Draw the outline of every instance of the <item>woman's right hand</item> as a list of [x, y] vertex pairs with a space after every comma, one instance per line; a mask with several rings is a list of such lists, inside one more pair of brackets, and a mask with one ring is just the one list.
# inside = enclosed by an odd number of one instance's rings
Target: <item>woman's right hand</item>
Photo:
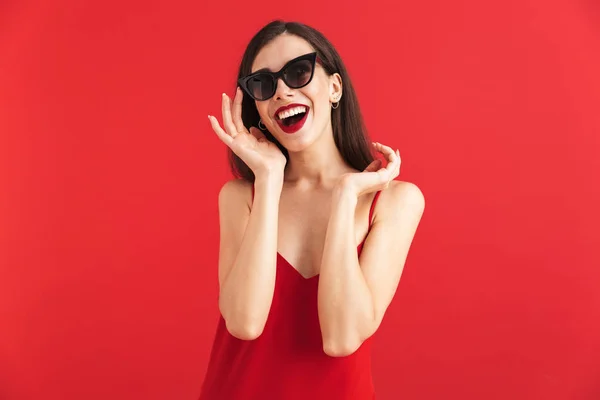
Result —
[[232, 107], [229, 98], [224, 92], [222, 96], [222, 109], [224, 130], [220, 125], [217, 119], [213, 116], [208, 116], [210, 122], [213, 129], [217, 135], [253, 172], [256, 177], [263, 174], [278, 173], [282, 174], [287, 161], [286, 157], [277, 146], [276, 144], [268, 140], [262, 132], [257, 127], [251, 127], [249, 131], [245, 128], [242, 119], [242, 101], [243, 95], [242, 91], [238, 86]]

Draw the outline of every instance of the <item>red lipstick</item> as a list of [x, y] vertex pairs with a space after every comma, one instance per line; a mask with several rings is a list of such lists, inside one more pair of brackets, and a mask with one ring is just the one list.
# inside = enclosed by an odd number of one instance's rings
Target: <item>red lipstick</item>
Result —
[[[293, 103], [288, 105], [280, 107], [275, 114], [275, 119], [279, 126], [285, 133], [292, 134], [296, 132], [302, 128], [307, 119], [310, 108], [303, 104], [297, 103]], [[299, 107], [299, 106], [304, 107], [306, 110], [301, 119], [290, 125], [286, 125], [278, 116], [281, 112], [292, 108]]]

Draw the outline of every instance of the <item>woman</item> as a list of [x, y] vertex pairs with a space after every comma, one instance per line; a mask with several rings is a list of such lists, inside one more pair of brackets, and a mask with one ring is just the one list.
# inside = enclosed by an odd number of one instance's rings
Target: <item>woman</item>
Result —
[[[399, 173], [400, 159], [399, 152], [377, 142], [369, 145], [355, 93], [345, 68], [337, 52], [321, 33], [303, 24], [275, 21], [262, 28], [251, 41], [244, 55], [239, 72], [239, 85], [233, 100], [223, 93], [222, 102], [223, 127], [214, 116], [208, 116], [213, 130], [230, 149], [233, 169], [238, 178], [225, 183], [219, 195], [220, 235], [219, 270], [219, 305], [221, 316], [200, 399], [373, 399], [374, 393], [371, 376], [369, 339], [377, 329], [396, 290], [410, 245], [424, 209], [422, 192], [413, 184], [395, 180]], [[386, 166], [374, 157], [371, 150], [383, 154]]]

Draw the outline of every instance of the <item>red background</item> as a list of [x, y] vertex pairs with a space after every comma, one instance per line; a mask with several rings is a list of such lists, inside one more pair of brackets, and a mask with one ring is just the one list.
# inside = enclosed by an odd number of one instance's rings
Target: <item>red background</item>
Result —
[[276, 17], [306, 22], [320, 29], [336, 45], [353, 77], [372, 138], [399, 148], [403, 158], [401, 178], [419, 184], [428, 202], [397, 295], [376, 338], [373, 369], [379, 399], [512, 399], [600, 399], [600, 252], [599, 248], [600, 12], [594, 1], [449, 1], [339, 3], [335, 2], [158, 2], [2, 1], [0, 9], [0, 399], [195, 399], [199, 392], [217, 319], [217, 192], [229, 177], [225, 148], [210, 130], [206, 114], [219, 115], [221, 91], [233, 92], [236, 70], [246, 43], [261, 26]]

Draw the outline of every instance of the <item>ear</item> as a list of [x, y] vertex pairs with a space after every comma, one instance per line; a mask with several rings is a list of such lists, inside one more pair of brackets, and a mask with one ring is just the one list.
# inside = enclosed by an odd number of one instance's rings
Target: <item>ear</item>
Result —
[[338, 102], [341, 99], [342, 95], [342, 81], [341, 77], [339, 73], [335, 73], [329, 77], [330, 83], [330, 94], [329, 98], [332, 103]]

